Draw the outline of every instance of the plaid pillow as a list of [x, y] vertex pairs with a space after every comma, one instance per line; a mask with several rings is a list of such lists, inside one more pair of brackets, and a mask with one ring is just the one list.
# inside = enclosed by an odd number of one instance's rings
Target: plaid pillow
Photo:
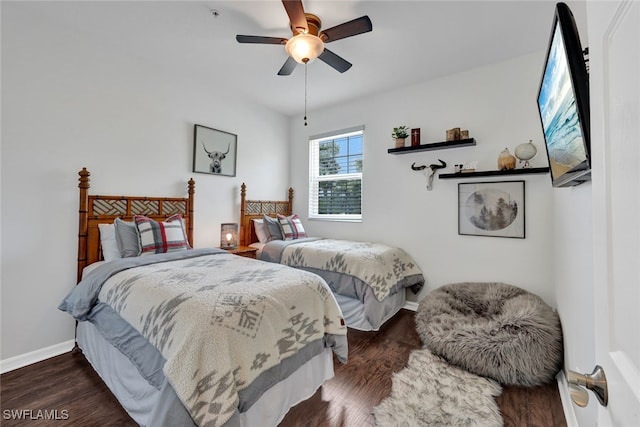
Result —
[[284, 240], [292, 240], [307, 237], [307, 235], [297, 214], [287, 217], [278, 213], [277, 216]]
[[145, 216], [139, 215], [134, 216], [134, 220], [140, 236], [141, 250], [140, 255], [148, 255], [190, 249], [186, 236], [181, 215], [177, 214], [168, 218], [163, 222], [158, 222]]

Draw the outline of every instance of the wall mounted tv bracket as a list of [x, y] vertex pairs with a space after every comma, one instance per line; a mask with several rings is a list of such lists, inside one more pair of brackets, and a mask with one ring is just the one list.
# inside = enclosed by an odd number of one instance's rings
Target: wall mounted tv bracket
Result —
[[587, 74], [589, 74], [589, 49], [587, 46], [582, 52], [586, 69]]

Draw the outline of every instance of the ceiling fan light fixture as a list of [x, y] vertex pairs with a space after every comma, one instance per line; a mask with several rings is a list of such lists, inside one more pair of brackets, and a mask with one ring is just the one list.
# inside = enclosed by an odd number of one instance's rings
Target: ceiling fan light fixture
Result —
[[317, 36], [306, 33], [300, 33], [291, 38], [286, 42], [285, 47], [286, 52], [297, 62], [301, 64], [311, 62], [323, 53], [324, 49], [324, 42]]

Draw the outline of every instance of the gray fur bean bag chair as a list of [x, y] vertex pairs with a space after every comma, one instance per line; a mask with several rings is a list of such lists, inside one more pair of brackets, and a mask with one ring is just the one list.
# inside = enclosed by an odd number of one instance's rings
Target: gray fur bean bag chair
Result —
[[415, 317], [417, 330], [424, 344], [431, 352], [444, 358], [450, 363], [477, 375], [492, 378], [503, 384], [511, 385], [534, 386], [551, 382], [561, 367], [563, 359], [563, 347], [561, 326], [558, 314], [539, 297], [515, 286], [501, 283], [457, 283], [443, 286], [429, 293], [420, 303]]

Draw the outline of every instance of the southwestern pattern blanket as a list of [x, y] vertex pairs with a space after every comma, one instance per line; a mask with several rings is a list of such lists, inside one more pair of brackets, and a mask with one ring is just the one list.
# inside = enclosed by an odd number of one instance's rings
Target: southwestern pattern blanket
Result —
[[[389, 295], [404, 287], [411, 287], [417, 293], [424, 283], [424, 278], [421, 270], [414, 261], [403, 249], [378, 243], [318, 238], [304, 238], [295, 240], [285, 241], [275, 240], [267, 244], [262, 251], [261, 259], [303, 269], [314, 269], [333, 272], [352, 276], [359, 279], [370, 287], [378, 301], [382, 301]], [[342, 293], [338, 288], [337, 293]]]
[[[274, 264], [262, 263], [225, 253], [216, 253], [201, 256], [143, 265], [113, 273], [106, 281], [91, 278], [101, 274], [91, 274], [75, 288], [88, 287], [98, 292], [97, 300], [107, 304], [157, 348], [166, 360], [163, 372], [196, 423], [201, 426], [220, 426], [230, 419], [239, 406], [238, 393], [249, 385], [264, 372], [313, 343], [321, 342], [332, 346], [339, 359], [346, 361], [346, 328], [339, 308], [327, 284], [316, 275]], [[84, 315], [75, 312], [72, 303], [60, 305], [79, 319]]]

